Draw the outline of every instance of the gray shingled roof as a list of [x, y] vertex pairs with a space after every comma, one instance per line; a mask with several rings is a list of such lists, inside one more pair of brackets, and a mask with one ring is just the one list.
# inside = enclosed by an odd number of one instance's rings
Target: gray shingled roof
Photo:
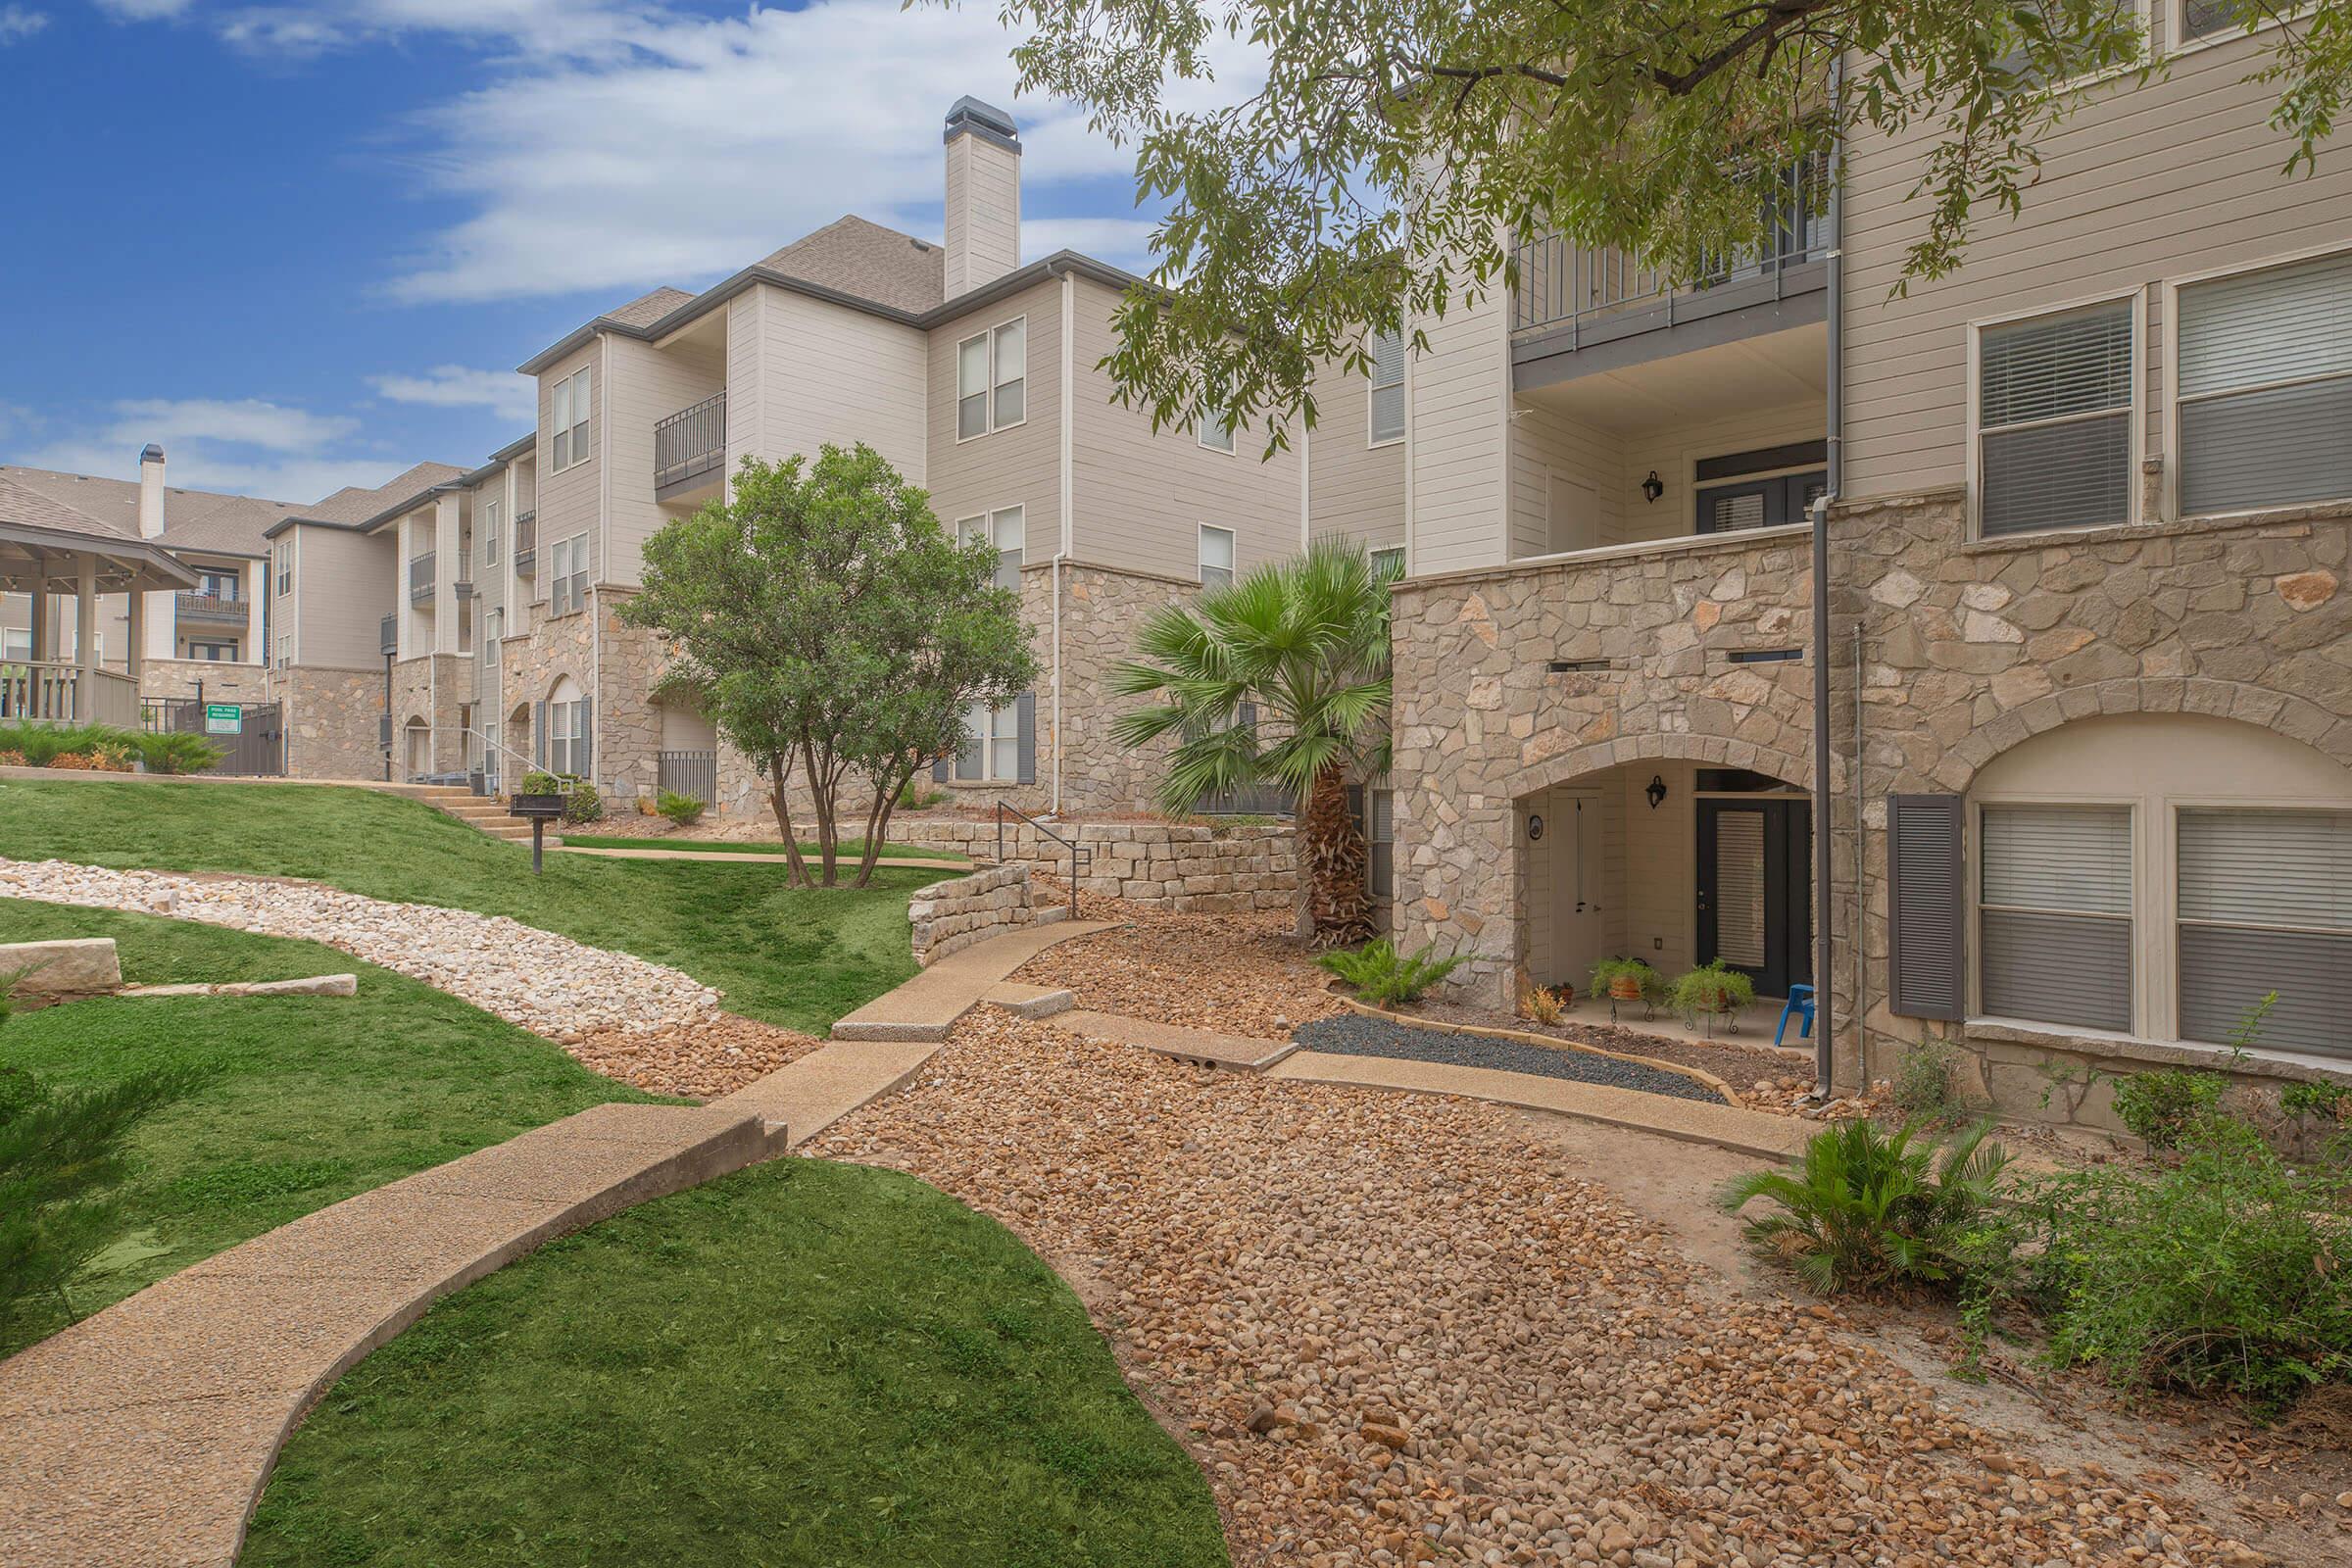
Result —
[[379, 487], [369, 488], [347, 487], [312, 505], [290, 510], [290, 520], [354, 525], [365, 523], [437, 486], [463, 479], [468, 470], [448, 464], [418, 463]]
[[690, 301], [694, 296], [682, 290], [665, 286], [657, 289], [610, 312], [604, 313], [605, 317], [630, 326], [646, 326]]
[[[158, 542], [169, 548], [252, 555], [266, 554], [263, 531], [297, 505], [289, 502], [167, 486], [165, 493], [166, 531]], [[133, 538], [138, 538], [138, 481], [0, 465], [0, 473], [27, 491], [48, 498], [107, 530]]]
[[[27, 481], [29, 475], [57, 478], [45, 470], [28, 470], [12, 466], [0, 466], [0, 523], [12, 523], [100, 538], [123, 538], [123, 531], [69, 505]], [[135, 524], [127, 537], [136, 538]]]
[[944, 248], [858, 218], [852, 216], [839, 219], [764, 258], [759, 267], [910, 314], [919, 314], [939, 306], [944, 300]]

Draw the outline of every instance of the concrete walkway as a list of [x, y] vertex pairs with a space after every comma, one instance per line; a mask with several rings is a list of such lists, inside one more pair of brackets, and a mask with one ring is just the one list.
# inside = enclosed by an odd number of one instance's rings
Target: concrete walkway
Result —
[[1253, 1038], [1090, 1010], [1071, 1010], [1053, 1017], [1054, 1026], [1084, 1037], [1128, 1045], [1188, 1063], [1247, 1071], [1265, 1071], [1303, 1048], [1297, 1042]]
[[978, 943], [942, 958], [888, 994], [865, 1004], [835, 1024], [831, 1035], [836, 1040], [942, 1043], [956, 1020], [982, 1001], [990, 990], [1048, 948], [1058, 943], [1111, 928], [1114, 922], [1059, 921], [1023, 927]]
[[[550, 844], [549, 848], [565, 854], [641, 860], [675, 860], [737, 863], [768, 863], [782, 869], [789, 862], [782, 854], [710, 850], [679, 850], [660, 848], [615, 848]], [[877, 860], [877, 869], [911, 869], [967, 871], [978, 869], [973, 862], [957, 859], [900, 858], [892, 857]]]

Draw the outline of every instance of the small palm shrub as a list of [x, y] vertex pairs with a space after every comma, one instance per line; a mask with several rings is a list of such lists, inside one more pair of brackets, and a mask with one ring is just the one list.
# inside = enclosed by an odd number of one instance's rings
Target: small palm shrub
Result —
[[136, 739], [137, 751], [148, 771], [161, 774], [180, 774], [201, 772], [219, 763], [224, 754], [220, 747], [195, 732], [145, 732]]
[[1391, 941], [1379, 938], [1356, 949], [1342, 949], [1322, 954], [1317, 962], [1350, 986], [1361, 1000], [1384, 1007], [1416, 1001], [1466, 959], [1466, 954], [1437, 959], [1431, 945], [1408, 956], [1400, 956]]
[[1787, 1169], [1755, 1172], [1727, 1184], [1719, 1199], [1734, 1213], [1762, 1199], [1774, 1208], [1745, 1222], [1747, 1240], [1761, 1254], [1790, 1264], [1808, 1287], [1823, 1294], [1913, 1287], [1957, 1288], [1969, 1271], [1979, 1233], [1985, 1228], [2009, 1155], [1986, 1138], [1990, 1124], [1982, 1124], [1943, 1147], [1907, 1125], [1890, 1134], [1865, 1119], [1829, 1128], [1811, 1138], [1802, 1155]]
[[706, 803], [695, 797], [663, 789], [659, 792], [656, 805], [657, 812], [674, 825], [682, 828], [694, 825], [705, 814]]
[[1755, 994], [1753, 982], [1746, 974], [1731, 968], [1719, 958], [1705, 965], [1685, 972], [1674, 981], [1671, 994], [1672, 1005], [1687, 1016], [1734, 1014], [1754, 1001]]

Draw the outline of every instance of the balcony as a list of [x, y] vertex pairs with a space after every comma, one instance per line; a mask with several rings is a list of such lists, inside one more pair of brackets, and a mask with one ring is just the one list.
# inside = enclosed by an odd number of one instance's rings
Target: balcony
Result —
[[246, 602], [234, 595], [221, 595], [197, 592], [179, 592], [174, 599], [176, 618], [182, 622], [199, 622], [207, 624], [243, 626], [247, 620]]
[[1697, 279], [1679, 284], [1666, 272], [1615, 248], [1588, 249], [1561, 235], [1544, 236], [1517, 249], [1511, 306], [1515, 383], [1522, 391], [1569, 378], [1819, 321], [1826, 316], [1828, 231], [1817, 207], [1826, 175], [1817, 165], [1799, 165], [1783, 172], [1766, 198], [1765, 244], [1726, 256]]
[[663, 418], [655, 425], [655, 491], [657, 501], [690, 501], [715, 489], [723, 475], [726, 458], [725, 396], [724, 391]]
[[104, 724], [133, 730], [140, 728], [139, 682], [117, 672], [57, 662], [10, 661], [0, 663], [0, 721], [17, 720], [65, 725]]
[[409, 595], [413, 605], [429, 605], [434, 597], [436, 553], [427, 552], [412, 559], [409, 564]]
[[531, 576], [535, 573], [536, 554], [536, 510], [519, 513], [514, 521], [512, 555], [514, 571], [519, 576]]
[[379, 652], [388, 657], [396, 654], [398, 650], [398, 616], [396, 612], [382, 616], [379, 625]]

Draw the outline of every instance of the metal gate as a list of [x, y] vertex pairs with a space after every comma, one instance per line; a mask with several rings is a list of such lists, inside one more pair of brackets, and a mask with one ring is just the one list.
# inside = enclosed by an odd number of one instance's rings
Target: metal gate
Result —
[[223, 752], [222, 759], [207, 772], [238, 776], [282, 776], [285, 772], [285, 740], [282, 704], [241, 705], [239, 731], [233, 734], [209, 732], [206, 724], [206, 704], [194, 699], [149, 699], [143, 704], [145, 726], [150, 731], [198, 733]]

